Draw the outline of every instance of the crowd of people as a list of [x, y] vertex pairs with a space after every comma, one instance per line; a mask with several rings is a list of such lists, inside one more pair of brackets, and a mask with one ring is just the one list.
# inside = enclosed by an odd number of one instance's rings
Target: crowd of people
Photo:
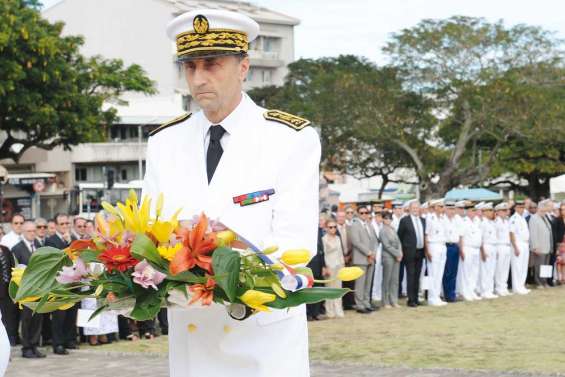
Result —
[[[160, 326], [156, 326], [155, 320], [145, 321], [136, 321], [110, 313], [102, 313], [98, 327], [77, 327], [77, 315], [79, 308], [90, 310], [96, 309], [96, 299], [86, 299], [69, 309], [46, 314], [33, 314], [32, 309], [14, 304], [9, 296], [8, 289], [13, 267], [27, 264], [33, 252], [42, 246], [49, 246], [64, 250], [74, 240], [91, 238], [95, 230], [94, 222], [77, 216], [73, 218], [65, 214], [58, 214], [51, 220], [40, 218], [28, 221], [21, 213], [12, 216], [9, 233], [4, 234], [4, 229], [0, 226], [0, 309], [11, 346], [21, 344], [23, 358], [42, 358], [47, 356], [39, 350], [39, 346], [51, 346], [55, 355], [68, 355], [70, 350], [78, 348], [81, 342], [87, 342], [91, 345], [103, 345], [119, 339], [136, 340], [141, 338], [152, 339], [159, 334], [168, 334], [168, 326], [166, 309], [162, 309], [157, 318]], [[101, 268], [95, 262], [88, 266], [92, 269]]]
[[460, 300], [469, 301], [488, 300], [513, 294], [526, 295], [531, 291], [526, 286], [542, 289], [565, 284], [565, 202], [558, 203], [545, 199], [538, 204], [529, 199], [497, 203], [462, 201], [453, 202], [437, 199], [422, 204], [415, 200], [402, 203], [393, 201], [392, 208], [385, 208], [381, 202], [322, 213], [320, 217], [317, 255], [309, 262], [315, 278], [332, 280], [328, 285], [341, 288], [341, 283], [331, 279], [342, 266], [358, 266], [366, 273], [353, 283], [342, 283], [353, 291], [340, 299], [307, 306], [308, 321], [344, 316], [344, 309], [355, 309], [358, 313], [368, 314], [381, 308], [388, 309], [399, 307], [399, 298], [407, 297], [407, 307], [416, 308], [426, 299], [428, 306], [443, 306]]
[[[413, 308], [420, 306], [426, 297], [428, 305], [441, 306], [460, 300], [473, 301], [515, 294], [524, 295], [530, 293], [526, 283], [539, 289], [565, 284], [565, 204], [544, 200], [538, 205], [530, 200], [498, 203], [449, 202], [439, 199], [422, 204], [415, 200], [404, 203], [394, 203], [390, 209], [378, 203], [372, 205], [352, 207], [320, 215], [317, 252], [309, 264], [316, 279], [326, 279], [328, 286], [338, 288], [343, 285], [335, 276], [343, 266], [359, 266], [365, 273], [358, 281], [342, 283], [353, 291], [343, 298], [307, 305], [308, 320], [344, 317], [344, 310], [353, 309], [366, 315], [381, 308], [388, 309], [399, 307], [399, 298], [407, 297], [407, 306]], [[11, 220], [9, 233], [0, 227], [0, 311], [12, 346], [22, 344], [22, 356], [28, 358], [42, 358], [46, 356], [37, 347], [51, 345], [54, 354], [65, 355], [81, 342], [97, 345], [106, 344], [118, 339], [136, 340], [140, 338], [153, 339], [157, 334], [168, 334], [166, 309], [162, 309], [156, 320], [138, 322], [110, 313], [104, 313], [97, 328], [76, 327], [78, 309], [95, 309], [95, 299], [87, 299], [69, 309], [46, 314], [34, 314], [30, 309], [14, 304], [7, 293], [13, 267], [27, 264], [33, 252], [44, 245], [64, 250], [73, 240], [92, 238], [96, 224], [83, 218], [59, 214], [52, 220], [41, 219], [27, 220], [20, 214], [15, 214]], [[98, 268], [93, 264], [88, 268]]]

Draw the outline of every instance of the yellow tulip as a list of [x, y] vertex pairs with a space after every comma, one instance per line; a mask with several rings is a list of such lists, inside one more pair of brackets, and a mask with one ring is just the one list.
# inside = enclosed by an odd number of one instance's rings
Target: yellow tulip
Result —
[[262, 251], [263, 254], [268, 255], [273, 253], [277, 251], [278, 251], [278, 246], [270, 246], [263, 250]]
[[12, 276], [11, 280], [18, 286], [19, 286], [23, 275], [25, 270], [25, 267], [15, 267], [13, 268], [12, 269]]
[[104, 288], [103, 284], [100, 284], [96, 289], [94, 295], [97, 297], [101, 294]]
[[270, 266], [272, 270], [277, 271], [284, 271], [285, 269], [285, 267], [278, 263], [274, 264], [273, 264]]
[[279, 283], [273, 283], [272, 282], [271, 287], [276, 294], [283, 299], [287, 297], [286, 292], [282, 288]]
[[22, 299], [16, 302], [19, 304], [19, 308], [22, 309], [23, 309], [23, 305], [22, 304], [30, 302], [34, 302], [39, 300], [42, 297], [38, 296], [31, 296]]
[[350, 281], [355, 280], [362, 276], [364, 272], [361, 268], [357, 267], [344, 267], [339, 270], [337, 276], [339, 280], [344, 281]]
[[102, 204], [103, 209], [110, 214], [117, 216], [119, 215], [119, 211], [109, 203], [105, 201], [103, 201]]
[[233, 231], [227, 230], [223, 231], [221, 231], [216, 234], [216, 237], [218, 241], [218, 244], [222, 246], [230, 245], [236, 239], [236, 235]]
[[267, 312], [271, 310], [263, 304], [274, 301], [277, 297], [275, 295], [255, 290], [247, 290], [240, 298], [243, 303], [248, 306], [256, 310]]
[[155, 237], [159, 243], [164, 243], [169, 241], [172, 234], [174, 230], [173, 224], [169, 222], [164, 222], [158, 221], [153, 224], [151, 228], [151, 232]]
[[169, 261], [172, 261], [177, 252], [183, 247], [182, 243], [180, 242], [173, 246], [160, 246], [158, 247], [158, 251], [161, 257]]
[[288, 250], [283, 253], [280, 260], [286, 264], [291, 265], [303, 264], [307, 263], [310, 259], [310, 254], [308, 250], [304, 249], [297, 249], [293, 250]]

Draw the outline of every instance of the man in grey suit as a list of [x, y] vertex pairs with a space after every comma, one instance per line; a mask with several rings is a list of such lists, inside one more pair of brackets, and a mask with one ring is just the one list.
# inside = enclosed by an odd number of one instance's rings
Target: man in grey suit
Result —
[[355, 281], [355, 300], [357, 312], [367, 314], [375, 310], [371, 307], [370, 298], [371, 289], [373, 278], [378, 240], [370, 221], [369, 210], [363, 206], [358, 208], [359, 220], [354, 222], [351, 227], [350, 237], [352, 248], [352, 264], [359, 267], [364, 270], [364, 275]]

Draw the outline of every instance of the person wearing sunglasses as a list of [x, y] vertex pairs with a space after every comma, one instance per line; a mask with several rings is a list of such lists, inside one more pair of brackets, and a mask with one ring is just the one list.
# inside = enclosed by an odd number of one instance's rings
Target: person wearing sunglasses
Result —
[[[54, 354], [61, 355], [68, 355], [67, 349], [77, 349], [77, 331], [76, 324], [78, 307], [76, 305], [71, 308], [66, 310], [59, 310], [52, 313], [52, 328], [53, 348]], [[55, 216], [56, 228], [56, 234], [47, 238], [45, 245], [62, 250], [69, 246], [74, 239], [71, 235], [70, 230], [70, 220], [67, 214], [60, 213]]]
[[2, 239], [0, 243], [5, 246], [9, 249], [11, 249], [22, 240], [22, 229], [25, 219], [22, 214], [14, 214], [11, 221], [11, 231], [5, 235]]
[[359, 221], [355, 221], [351, 227], [352, 261], [353, 265], [361, 268], [365, 273], [355, 281], [355, 301], [357, 312], [363, 314], [368, 314], [375, 310], [371, 305], [371, 289], [375, 266], [375, 260], [378, 243], [377, 236], [371, 222], [370, 211], [362, 205], [358, 210]]
[[47, 236], [47, 221], [43, 218], [38, 218], [35, 220], [36, 230], [36, 238], [40, 245], [40, 246], [44, 246]]

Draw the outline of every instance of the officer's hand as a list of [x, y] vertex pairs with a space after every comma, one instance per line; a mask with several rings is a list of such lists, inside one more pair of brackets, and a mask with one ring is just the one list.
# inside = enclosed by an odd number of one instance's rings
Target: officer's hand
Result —
[[460, 258], [463, 262], [465, 259], [465, 255], [463, 251], [461, 250], [459, 254], [460, 254]]
[[425, 255], [429, 262], [432, 262], [432, 257], [430, 253], [426, 250], [425, 253]]

